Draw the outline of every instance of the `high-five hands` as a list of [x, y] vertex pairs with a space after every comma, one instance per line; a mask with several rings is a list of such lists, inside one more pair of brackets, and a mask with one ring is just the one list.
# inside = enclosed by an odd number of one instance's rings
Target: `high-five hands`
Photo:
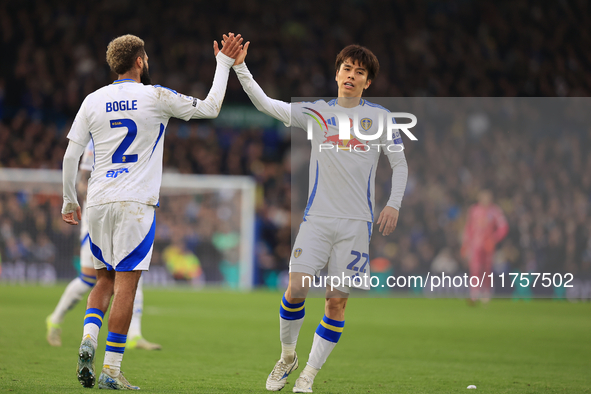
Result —
[[[250, 42], [248, 41], [241, 49], [239, 54], [238, 55], [235, 59], [235, 61], [234, 65], [237, 65], [243, 63], [247, 54], [247, 52]], [[229, 38], [230, 37], [224, 34], [222, 42], [222, 46], [224, 46]]]
[[[223, 36], [228, 38], [222, 41], [222, 47], [221, 52], [225, 55], [233, 59], [236, 59], [243, 49], [241, 44], [243, 40], [240, 34], [234, 36], [234, 33], [229, 32], [227, 36], [225, 35]], [[220, 51], [217, 41], [214, 40], [213, 45], [214, 53], [215, 57]]]

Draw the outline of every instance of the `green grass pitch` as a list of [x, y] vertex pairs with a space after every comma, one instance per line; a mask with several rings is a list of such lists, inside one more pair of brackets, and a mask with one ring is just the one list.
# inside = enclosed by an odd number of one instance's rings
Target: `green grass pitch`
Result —
[[[345, 329], [340, 342], [317, 377], [314, 386], [314, 393], [462, 393], [473, 383], [479, 393], [591, 393], [591, 303], [574, 303], [545, 300], [522, 302], [495, 300], [485, 307], [468, 307], [464, 300], [452, 299], [353, 299], [348, 303]], [[278, 334], [278, 312], [281, 293], [259, 291], [251, 293], [156, 289], [146, 289], [143, 331], [145, 338], [163, 345], [163, 351], [126, 350], [122, 366], [127, 378], [146, 393], [264, 393], [266, 378], [280, 354]], [[51, 348], [45, 340], [45, 317], [51, 312], [63, 290], [63, 285], [51, 287], [0, 285], [0, 392], [43, 393], [85, 392], [75, 378], [75, 368], [85, 306], [83, 301], [67, 315], [63, 325], [63, 347]], [[291, 392], [295, 379], [307, 360], [314, 331], [323, 313], [323, 299], [309, 299], [306, 304], [306, 317], [298, 345], [300, 368], [290, 379], [284, 391]], [[107, 323], [100, 332], [97, 366], [102, 364], [107, 328]]]

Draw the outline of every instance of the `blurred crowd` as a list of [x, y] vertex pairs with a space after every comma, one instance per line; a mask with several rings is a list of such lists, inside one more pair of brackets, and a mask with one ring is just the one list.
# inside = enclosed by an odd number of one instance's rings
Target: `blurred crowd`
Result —
[[[35, 281], [39, 279], [38, 273], [45, 270], [45, 266], [59, 266], [62, 271], [62, 275], [66, 277], [74, 275], [74, 255], [79, 253], [80, 237], [79, 229], [66, 225], [63, 221], [60, 213], [61, 197], [53, 195], [4, 192], [0, 194], [0, 262], [4, 263], [4, 267], [0, 266], [0, 272], [5, 268], [3, 273], [6, 277], [6, 263], [10, 264], [10, 277], [20, 276], [22, 280], [26, 277]], [[55, 281], [55, 269], [51, 275]]]
[[[591, 21], [590, 5], [584, 1], [541, 2], [524, 0], [502, 3], [487, 1], [302, 1], [286, 5], [280, 1], [247, 2], [235, 0], [219, 3], [147, 1], [140, 6], [127, 0], [92, 2], [25, 0], [0, 3], [0, 144], [0, 167], [59, 169], [67, 142], [65, 136], [84, 96], [114, 80], [105, 61], [106, 44], [117, 35], [132, 33], [145, 39], [153, 82], [204, 99], [211, 83], [215, 66], [211, 42], [227, 31], [242, 33], [252, 44], [246, 61], [253, 75], [269, 96], [287, 101], [294, 97], [335, 95], [334, 60], [339, 50], [350, 42], [369, 46], [380, 60], [380, 73], [366, 94], [370, 96], [428, 96], [551, 97], [590, 95], [591, 39], [585, 28]], [[496, 265], [527, 270], [549, 269], [590, 275], [591, 252], [589, 210], [591, 162], [585, 153], [590, 149], [589, 130], [581, 127], [561, 130], [560, 138], [528, 129], [508, 134], [494, 124], [484, 132], [471, 132], [478, 119], [451, 120], [447, 127], [426, 124], [421, 130], [420, 143], [407, 143], [409, 181], [397, 229], [391, 238], [373, 235], [372, 251], [377, 269], [399, 272], [424, 272], [437, 266], [464, 270], [458, 244], [466, 211], [480, 188], [490, 188], [509, 219], [510, 234], [500, 246]], [[279, 272], [286, 270], [290, 254], [290, 236], [300, 223], [290, 222], [292, 169], [289, 135], [276, 129], [224, 127], [202, 121], [186, 123], [171, 121], [166, 132], [164, 163], [166, 170], [184, 173], [250, 175], [257, 179], [257, 284], [276, 285]], [[61, 242], [74, 246], [77, 234], [54, 222], [60, 218], [54, 213], [39, 214], [38, 210], [50, 208], [18, 195], [6, 195], [0, 205], [2, 260], [25, 253], [43, 261], [63, 260]], [[230, 76], [225, 102], [251, 105], [234, 75]], [[195, 252], [195, 233], [211, 231], [204, 225], [183, 235], [184, 241], [166, 254], [172, 258], [183, 253], [183, 246]], [[377, 206], [382, 207], [389, 190], [389, 170], [383, 165], [377, 176]], [[210, 247], [235, 262], [221, 245], [232, 244], [229, 236]], [[27, 217], [35, 230], [21, 231], [23, 217]], [[165, 259], [163, 249], [154, 260]], [[215, 270], [208, 276], [223, 275]]]
[[[478, 192], [485, 189], [493, 191], [495, 203], [500, 206], [509, 223], [509, 235], [498, 245], [493, 268], [498, 272], [529, 272], [570, 273], [580, 278], [591, 278], [591, 158], [585, 154], [591, 147], [591, 117], [586, 109], [589, 99], [571, 99], [567, 101], [525, 98], [467, 99], [428, 99], [417, 100], [419, 105], [408, 104], [411, 111], [423, 122], [415, 129], [420, 141], [405, 142], [409, 173], [409, 178], [398, 226], [393, 237], [387, 239], [376, 234], [372, 239], [373, 257], [385, 257], [394, 263], [389, 267], [398, 274], [458, 273], [467, 272], [467, 261], [460, 257], [462, 235], [468, 207], [476, 202]], [[383, 185], [382, 191], [376, 190], [376, 198], [388, 198], [390, 170], [384, 162], [378, 169], [376, 185]], [[388, 269], [381, 262], [380, 269]]]

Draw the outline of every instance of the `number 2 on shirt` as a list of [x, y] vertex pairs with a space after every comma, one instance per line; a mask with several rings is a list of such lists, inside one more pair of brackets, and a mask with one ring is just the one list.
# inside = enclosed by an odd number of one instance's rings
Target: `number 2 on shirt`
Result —
[[110, 127], [113, 128], [126, 127], [128, 130], [127, 134], [115, 152], [112, 157], [112, 163], [132, 163], [138, 161], [138, 154], [129, 155], [125, 155], [125, 152], [129, 147], [136, 137], [137, 133], [137, 125], [133, 120], [129, 119], [119, 119], [115, 120], [110, 120]]

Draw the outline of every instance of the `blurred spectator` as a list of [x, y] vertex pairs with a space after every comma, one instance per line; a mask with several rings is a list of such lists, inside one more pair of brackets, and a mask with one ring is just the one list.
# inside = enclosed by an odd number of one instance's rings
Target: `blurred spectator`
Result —
[[171, 244], [164, 249], [162, 256], [169, 271], [175, 280], [194, 284], [204, 283], [204, 278], [202, 278], [202, 271], [199, 259], [186, 247], [185, 241], [181, 234], [175, 234], [171, 240]]

